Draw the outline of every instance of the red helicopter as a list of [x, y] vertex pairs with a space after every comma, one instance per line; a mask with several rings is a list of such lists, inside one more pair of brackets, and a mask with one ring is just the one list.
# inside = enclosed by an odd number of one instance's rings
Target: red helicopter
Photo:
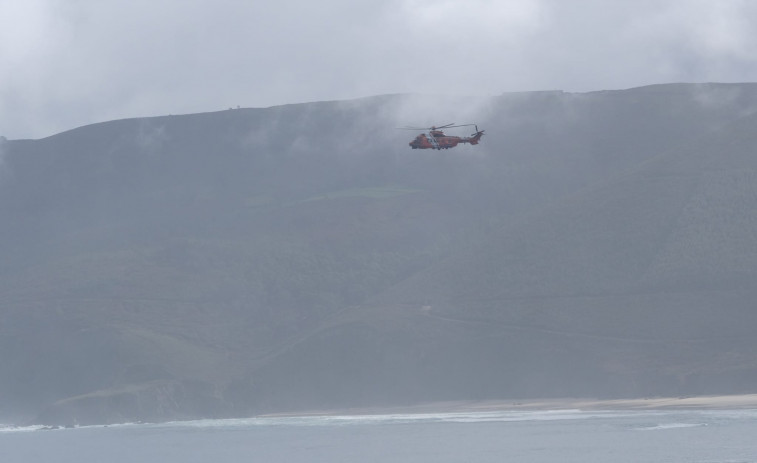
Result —
[[[424, 134], [419, 135], [408, 145], [413, 149], [436, 149], [438, 150], [452, 148], [456, 146], [460, 143], [470, 143], [472, 146], [478, 144], [485, 130], [478, 130], [477, 125], [473, 124], [454, 125], [454, 123], [441, 126], [433, 126], [429, 128], [403, 127], [402, 129], [409, 130], [429, 130], [428, 135]], [[444, 134], [442, 129], [466, 126], [474, 126], [476, 132], [469, 137], [449, 136]]]

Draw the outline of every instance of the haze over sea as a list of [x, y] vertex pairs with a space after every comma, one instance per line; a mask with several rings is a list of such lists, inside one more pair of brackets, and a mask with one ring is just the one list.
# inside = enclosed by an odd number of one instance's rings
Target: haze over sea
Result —
[[0, 461], [5, 463], [28, 462], [168, 462], [172, 463], [256, 461], [267, 462], [481, 462], [637, 462], [738, 463], [757, 462], [757, 409], [742, 410], [673, 410], [589, 411], [571, 410], [511, 411], [335, 416], [263, 417], [244, 419], [204, 420], [155, 424], [131, 424], [47, 430], [36, 427], [0, 427]]

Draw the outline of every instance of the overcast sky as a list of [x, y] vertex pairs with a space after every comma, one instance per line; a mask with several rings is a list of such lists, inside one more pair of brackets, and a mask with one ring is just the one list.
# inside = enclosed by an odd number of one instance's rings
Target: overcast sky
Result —
[[514, 91], [554, 89], [577, 92], [626, 88], [664, 82], [738, 82], [757, 81], [757, 1], [743, 0], [197, 0], [0, 0], [0, 134], [10, 139], [43, 137], [82, 125], [119, 118], [210, 111], [236, 107], [263, 107], [289, 103], [352, 98], [389, 93], [440, 93], [491, 95]]

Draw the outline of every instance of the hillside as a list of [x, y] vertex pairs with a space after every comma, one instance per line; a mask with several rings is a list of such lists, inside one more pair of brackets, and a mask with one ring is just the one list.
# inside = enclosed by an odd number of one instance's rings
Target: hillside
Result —
[[[751, 283], [757, 274], [755, 203], [757, 84], [673, 84], [585, 94], [537, 91], [475, 100], [397, 95], [358, 100], [115, 121], [83, 127], [43, 139], [4, 141], [0, 150], [0, 369], [1, 416], [24, 417], [46, 423], [84, 423], [247, 415], [262, 412], [361, 405], [398, 405], [437, 400], [563, 396], [629, 397], [753, 391], [757, 372], [757, 345], [749, 335], [756, 322]], [[406, 143], [415, 135], [392, 127], [430, 118], [437, 124], [469, 117], [487, 132], [481, 144], [437, 152], [410, 150]]]

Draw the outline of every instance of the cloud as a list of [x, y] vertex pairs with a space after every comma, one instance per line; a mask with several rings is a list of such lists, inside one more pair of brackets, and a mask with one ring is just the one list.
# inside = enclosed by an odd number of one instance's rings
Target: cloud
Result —
[[418, 40], [424, 40], [434, 49], [444, 52], [446, 47], [465, 48], [466, 44], [480, 40], [482, 45], [493, 40], [500, 44], [508, 43], [516, 44], [524, 37], [538, 30], [545, 25], [547, 10], [544, 4], [538, 0], [471, 0], [465, 3], [453, 0], [405, 0], [400, 2], [398, 15], [404, 20], [404, 25], [411, 34], [415, 35]]
[[601, 0], [468, 0], [369, 0], [358, 2], [345, 0], [256, 2], [188, 0], [90, 2], [82, 0], [0, 0], [3, 13], [0, 23], [0, 131], [9, 138], [40, 137], [80, 125], [117, 118], [218, 110], [239, 105], [257, 107], [318, 100], [345, 99], [387, 93], [423, 93], [494, 95], [509, 91], [556, 89], [586, 91], [676, 81], [749, 81], [757, 70], [753, 51], [757, 40], [749, 19], [757, 16], [757, 3], [743, 0], [617, 0], [611, 9]]
[[42, 113], [51, 105], [55, 105], [58, 92], [48, 83], [56, 67], [50, 67], [47, 63], [55, 62], [58, 56], [70, 43], [70, 31], [66, 23], [57, 17], [58, 2], [46, 0], [32, 0], [21, 2], [16, 2], [9, 0], [0, 0], [0, 77], [0, 131], [12, 138], [18, 138], [17, 131], [25, 132], [32, 131], [40, 121], [44, 125]]
[[640, 45], [649, 50], [654, 50], [646, 55], [650, 64], [657, 74], [672, 80], [709, 81], [748, 81], [754, 79], [757, 63], [753, 50], [757, 43], [757, 31], [750, 24], [749, 19], [757, 15], [757, 4], [740, 0], [716, 2], [694, 0], [668, 2], [663, 8], [651, 9], [647, 14], [634, 16], [626, 25], [623, 37], [628, 41], [635, 37]]

